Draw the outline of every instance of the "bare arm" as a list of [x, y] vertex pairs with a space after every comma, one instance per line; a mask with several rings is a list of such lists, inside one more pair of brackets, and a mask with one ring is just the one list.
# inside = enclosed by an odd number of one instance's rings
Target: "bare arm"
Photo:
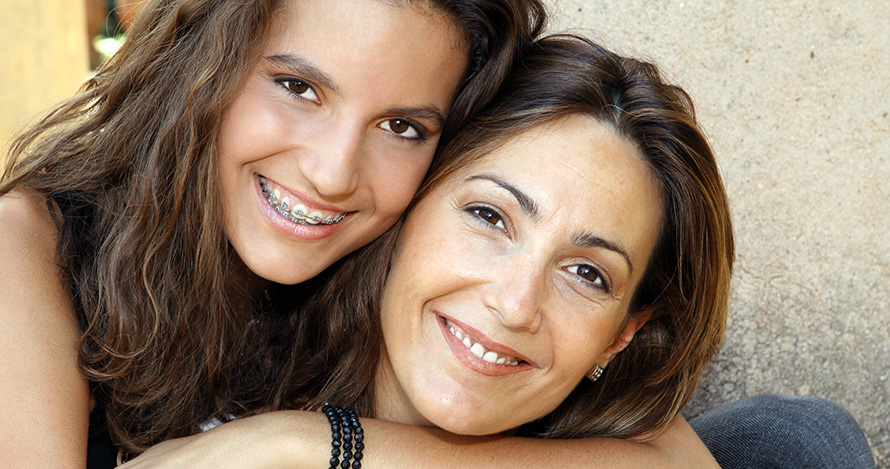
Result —
[[77, 364], [77, 349], [79, 330], [67, 290], [64, 286], [57, 266], [56, 229], [43, 199], [36, 194], [17, 191], [0, 197], [0, 318], [0, 441], [0, 467], [85, 467], [90, 398], [88, 384], [79, 372]]
[[[455, 435], [436, 429], [409, 426], [372, 419], [362, 419], [366, 445], [362, 466], [366, 468], [439, 467], [443, 468], [506, 467], [657, 467], [661, 468], [680, 467], [718, 467], [716, 462], [691, 428], [681, 417], [677, 417], [663, 433], [646, 442], [600, 438], [565, 440], [552, 440], [510, 437], [470, 437]], [[124, 467], [130, 469], [154, 467], [213, 466], [224, 464], [230, 467], [321, 467], [330, 458], [331, 442], [330, 426], [323, 414], [310, 412], [283, 411], [236, 420], [205, 433], [160, 444]]]

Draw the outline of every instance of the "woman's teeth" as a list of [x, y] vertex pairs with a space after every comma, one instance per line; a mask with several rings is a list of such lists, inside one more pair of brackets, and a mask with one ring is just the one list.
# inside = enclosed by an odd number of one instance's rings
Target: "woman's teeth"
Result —
[[515, 357], [505, 356], [500, 356], [495, 352], [488, 350], [479, 343], [475, 343], [467, 336], [463, 334], [461, 330], [449, 325], [448, 329], [450, 333], [460, 340], [463, 345], [472, 353], [479, 358], [487, 362], [497, 364], [511, 366], [516, 366], [520, 363]]
[[346, 213], [341, 213], [337, 215], [325, 217], [320, 211], [315, 211], [309, 212], [308, 208], [301, 203], [291, 207], [291, 201], [288, 196], [282, 197], [279, 189], [270, 190], [265, 178], [260, 177], [260, 184], [263, 194], [277, 213], [295, 223], [305, 225], [334, 224], [339, 222], [345, 217]]

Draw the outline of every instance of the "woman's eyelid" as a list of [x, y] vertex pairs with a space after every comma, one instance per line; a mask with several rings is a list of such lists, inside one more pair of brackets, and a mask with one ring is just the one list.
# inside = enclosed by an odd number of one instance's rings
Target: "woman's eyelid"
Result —
[[[481, 202], [477, 202], [473, 203], [467, 204], [465, 210], [472, 213], [473, 216], [482, 223], [489, 227], [503, 232], [508, 236], [512, 238], [512, 225], [510, 219], [504, 212], [504, 211], [489, 203]], [[493, 223], [481, 214], [482, 211], [490, 211], [498, 217], [498, 223]]]
[[576, 259], [569, 263], [568, 268], [571, 269], [575, 268], [580, 269], [586, 266], [590, 268], [599, 279], [601, 285], [596, 285], [596, 279], [592, 280], [585, 278], [579, 273], [571, 272], [572, 274], [576, 276], [583, 282], [590, 285], [594, 288], [600, 289], [610, 294], [614, 285], [613, 279], [611, 278], [607, 268], [596, 262], [586, 259]]

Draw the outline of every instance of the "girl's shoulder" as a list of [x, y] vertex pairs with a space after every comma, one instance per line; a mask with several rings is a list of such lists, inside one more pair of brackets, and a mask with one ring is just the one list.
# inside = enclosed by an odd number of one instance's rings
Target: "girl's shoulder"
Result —
[[7, 258], [11, 256], [24, 260], [33, 256], [46, 259], [49, 254], [55, 260], [56, 247], [58, 230], [53, 211], [45, 196], [35, 191], [17, 189], [0, 196], [0, 244], [3, 248], [0, 258]]
[[80, 336], [80, 331], [67, 286], [59, 267], [57, 250], [58, 232], [52, 210], [43, 195], [31, 191], [17, 190], [0, 196], [0, 330], [0, 363], [0, 402], [17, 402], [9, 412], [4, 412], [4, 425], [0, 426], [0, 440], [9, 443], [0, 456], [0, 466], [5, 467], [12, 464], [24, 467], [75, 466], [85, 458], [89, 408], [89, 386], [77, 365]]

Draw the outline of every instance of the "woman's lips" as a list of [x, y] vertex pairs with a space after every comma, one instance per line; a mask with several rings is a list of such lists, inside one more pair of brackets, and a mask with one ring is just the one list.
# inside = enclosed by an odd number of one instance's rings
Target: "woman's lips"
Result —
[[465, 324], [437, 313], [436, 318], [446, 342], [460, 362], [472, 370], [487, 376], [501, 376], [530, 370], [536, 367], [534, 363], [514, 350], [501, 344], [495, 343], [479, 331]]

